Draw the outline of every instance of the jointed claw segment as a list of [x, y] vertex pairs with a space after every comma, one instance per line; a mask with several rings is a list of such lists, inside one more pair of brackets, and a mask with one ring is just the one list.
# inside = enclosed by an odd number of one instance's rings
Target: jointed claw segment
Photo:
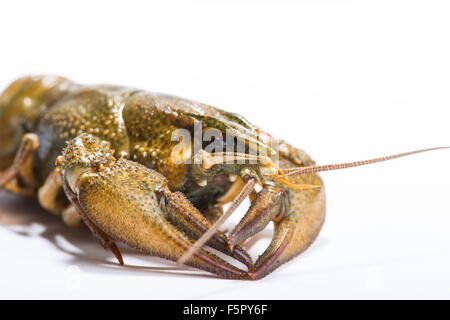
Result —
[[[91, 228], [103, 241], [104, 246], [113, 243], [107, 239], [120, 241], [145, 253], [177, 261], [185, 251], [191, 247], [196, 238], [209, 227], [209, 223], [187, 200], [181, 193], [169, 191], [165, 177], [158, 173], [137, 163], [123, 159], [113, 160], [109, 148], [98, 139], [88, 135], [81, 135], [68, 145], [64, 153], [64, 160], [62, 166], [64, 188], [70, 195], [71, 202]], [[248, 273], [237, 268], [202, 248], [186, 264], [229, 278], [248, 279]], [[227, 239], [222, 233], [216, 233], [208, 244], [250, 266], [252, 265], [250, 258], [243, 249], [237, 248], [232, 252], [228, 252]], [[92, 163], [74, 160], [92, 158]], [[117, 251], [114, 245], [111, 248], [118, 257]], [[103, 168], [99, 171], [99, 163], [103, 163]], [[84, 153], [92, 150], [95, 154]]]

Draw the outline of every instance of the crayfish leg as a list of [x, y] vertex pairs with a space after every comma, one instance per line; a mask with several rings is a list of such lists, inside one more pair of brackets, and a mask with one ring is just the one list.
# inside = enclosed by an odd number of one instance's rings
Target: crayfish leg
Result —
[[37, 185], [36, 180], [33, 173], [32, 166], [32, 162], [34, 155], [35, 151], [39, 146], [39, 136], [35, 134], [31, 133], [26, 133], [22, 138], [21, 143], [13, 161], [10, 167], [9, 167], [4, 171], [0, 174], [0, 189], [4, 188], [5, 186], [20, 175], [20, 176], [25, 183], [27, 188], [33, 188]]
[[67, 199], [59, 197], [60, 193], [62, 189], [62, 180], [61, 169], [58, 167], [53, 170], [46, 179], [43, 185], [39, 188], [38, 193], [38, 199], [39, 203], [43, 208], [52, 213], [56, 215], [61, 215], [63, 220], [65, 224], [72, 227], [76, 227], [81, 225], [81, 218], [77, 210], [73, 206], [68, 203]]
[[58, 197], [59, 192], [62, 188], [62, 179], [61, 172], [60, 168], [55, 168], [49, 175], [46, 179], [43, 185], [39, 188], [38, 193], [38, 199], [39, 203], [43, 208], [52, 213], [59, 216], [67, 205], [67, 203], [63, 203]]

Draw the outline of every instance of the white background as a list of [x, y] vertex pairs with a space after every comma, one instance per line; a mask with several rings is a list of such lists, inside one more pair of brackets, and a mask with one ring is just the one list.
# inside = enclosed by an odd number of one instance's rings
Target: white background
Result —
[[[240, 113], [272, 135], [283, 138], [310, 153], [319, 164], [358, 160], [432, 146], [449, 145], [450, 71], [450, 7], [447, 1], [254, 1], [122, 1], [59, 1], [2, 1], [0, 5], [0, 87], [4, 88], [17, 77], [28, 74], [60, 74], [84, 84], [111, 83], [179, 95]], [[223, 280], [190, 270], [177, 270], [173, 263], [137, 254], [123, 248], [128, 267], [117, 267], [110, 253], [103, 250], [85, 229], [69, 229], [59, 220], [23, 199], [2, 193], [0, 197], [0, 298], [192, 298], [196, 299], [323, 298], [450, 298], [450, 180], [450, 151], [443, 150], [366, 167], [323, 173], [328, 197], [327, 221], [315, 244], [304, 254], [261, 281], [253, 282]], [[271, 234], [269, 229], [262, 233], [260, 242], [250, 250], [255, 258], [267, 244]]]

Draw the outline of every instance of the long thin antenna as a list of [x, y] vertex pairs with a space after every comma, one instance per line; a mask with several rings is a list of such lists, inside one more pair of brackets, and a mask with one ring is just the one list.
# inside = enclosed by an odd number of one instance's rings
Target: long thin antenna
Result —
[[183, 254], [177, 262], [179, 264], [183, 264], [199, 250], [216, 232], [231, 215], [254, 189], [256, 183], [256, 179], [250, 179], [245, 184], [240, 192], [231, 204], [226, 213], [221, 216], [194, 244]]
[[324, 171], [327, 171], [347, 168], [361, 166], [394, 159], [411, 155], [435, 150], [444, 149], [449, 149], [450, 147], [444, 146], [446, 147], [437, 147], [418, 150], [403, 153], [377, 158], [366, 160], [346, 163], [315, 166], [300, 167], [288, 169], [283, 169], [284, 173], [288, 176], [292, 176]]

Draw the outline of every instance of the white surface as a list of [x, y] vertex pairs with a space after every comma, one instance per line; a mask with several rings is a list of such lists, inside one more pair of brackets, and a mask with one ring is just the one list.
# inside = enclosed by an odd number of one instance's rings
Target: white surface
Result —
[[[447, 1], [291, 1], [229, 1], [213, 4], [208, 1], [184, 2], [156, 2], [128, 1], [121, 5], [103, 2], [2, 1], [0, 5], [0, 88], [23, 74], [47, 73], [64, 75], [81, 83], [103, 83], [120, 84], [179, 95], [241, 113], [263, 129], [306, 150], [321, 164], [357, 160], [431, 146], [450, 145], [449, 127], [450, 87], [450, 8]], [[173, 264], [124, 250], [128, 264], [160, 268], [118, 267], [108, 252], [103, 251], [86, 230], [66, 228], [61, 221], [22, 199], [2, 193], [0, 197], [0, 245], [2, 257], [0, 268], [0, 298], [248, 298], [450, 298], [450, 206], [448, 199], [450, 188], [450, 151], [444, 150], [371, 166], [323, 174], [328, 196], [327, 221], [315, 244], [302, 256], [258, 282], [229, 281], [201, 275], [197, 272], [172, 270]], [[268, 230], [251, 252], [255, 257], [271, 236]]]

